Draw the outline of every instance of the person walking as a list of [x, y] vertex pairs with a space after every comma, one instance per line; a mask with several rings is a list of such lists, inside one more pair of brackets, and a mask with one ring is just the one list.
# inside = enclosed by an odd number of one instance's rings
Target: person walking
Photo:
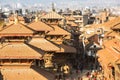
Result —
[[80, 71], [82, 74], [83, 70], [83, 66], [84, 67], [81, 63], [80, 67]]

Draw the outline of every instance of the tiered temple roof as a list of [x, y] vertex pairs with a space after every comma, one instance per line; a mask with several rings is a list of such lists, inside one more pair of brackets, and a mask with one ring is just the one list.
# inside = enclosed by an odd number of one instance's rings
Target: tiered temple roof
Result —
[[63, 19], [64, 17], [53, 11], [51, 11], [51, 12], [41, 17], [41, 19]]
[[44, 51], [59, 51], [61, 49], [59, 47], [53, 44], [47, 40], [43, 38], [33, 38], [28, 44], [32, 46], [36, 47]]
[[3, 69], [1, 71], [1, 74], [5, 75], [4, 78], [8, 80], [15, 80], [17, 77], [17, 80], [49, 80], [47, 79], [51, 80], [54, 80], [54, 75], [50, 73], [45, 71], [45, 70], [34, 68], [24, 68], [26, 67], [20, 68], [13, 68], [15, 67], [11, 68]]
[[[51, 25], [50, 23], [49, 25], [45, 22], [46, 23], [37, 20], [37, 19], [28, 25], [25, 25], [18, 21], [20, 20], [24, 20], [16, 16], [14, 16], [13, 24], [6, 26], [0, 30], [0, 38], [4, 40], [4, 39], [8, 39], [9, 40], [5, 42], [2, 42], [0, 45], [0, 60], [1, 65], [4, 65], [1, 68], [1, 72], [3, 76], [7, 76], [3, 79], [13, 80], [17, 78], [19, 79], [17, 80], [24, 80], [28, 79], [33, 80], [53, 80], [53, 76], [51, 76], [49, 77], [50, 74], [46, 73], [43, 75], [44, 73], [37, 67], [36, 69], [31, 67], [35, 66], [39, 66], [37, 64], [37, 61], [39, 65], [40, 63], [41, 62], [39, 61], [44, 60], [44, 67], [49, 66], [53, 65], [52, 60], [54, 52], [55, 53], [76, 53], [76, 49], [73, 47], [63, 44], [64, 39], [70, 39], [71, 34], [65, 30], [59, 27], [58, 24]], [[63, 17], [55, 12], [51, 12], [44, 16], [40, 18], [43, 19], [47, 19], [54, 20], [54, 19], [58, 21], [63, 19], [65, 17]], [[61, 43], [62, 44], [58, 44], [53, 41], [48, 41], [48, 40], [44, 38], [51, 36], [56, 40], [56, 36], [59, 37], [60, 35]], [[17, 42], [16, 40], [20, 40], [18, 39], [22, 37], [25, 38], [25, 42], [21, 41]], [[39, 32], [47, 32], [43, 35], [46, 37], [41, 37]], [[30, 66], [29, 67], [25, 67], [23, 66], [28, 66], [21, 63], [26, 63]], [[13, 42], [12, 40], [13, 38], [14, 40]], [[17, 68], [19, 65], [19, 69]], [[9, 19], [12, 20], [12, 18]], [[11, 38], [11, 41], [8, 41], [10, 40]], [[48, 76], [45, 75], [49, 74], [48, 75]], [[27, 41], [26, 38], [27, 36]], [[31, 61], [28, 60], [33, 60]], [[7, 63], [7, 67], [6, 65]], [[11, 65], [12, 64], [14, 65]], [[12, 74], [14, 75], [11, 75]]]
[[0, 49], [0, 59], [42, 59], [42, 56], [43, 52], [39, 51], [35, 51], [35, 50], [31, 48], [27, 45], [23, 43], [8, 43], [6, 44], [1, 44]]
[[50, 31], [47, 35], [71, 35], [71, 34], [63, 29], [56, 25], [51, 25], [54, 29], [54, 31]]
[[28, 25], [31, 29], [32, 29], [36, 31], [49, 31], [53, 30], [53, 28], [46, 24], [40, 21], [35, 21], [31, 23]]
[[32, 35], [34, 32], [26, 27], [26, 26], [20, 23], [15, 23], [17, 24], [13, 23], [12, 25], [7, 26], [1, 30], [0, 31], [0, 36], [32, 36]]

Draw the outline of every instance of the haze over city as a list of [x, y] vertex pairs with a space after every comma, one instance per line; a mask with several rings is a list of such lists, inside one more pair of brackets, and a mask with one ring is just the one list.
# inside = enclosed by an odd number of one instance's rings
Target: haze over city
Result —
[[83, 7], [118, 7], [120, 5], [119, 1], [120, 3], [120, 0], [33, 0], [35, 1], [31, 0], [9, 0], [11, 1], [7, 0], [3, 0], [5, 1], [0, 0], [0, 5], [3, 6], [3, 7], [7, 5], [7, 6], [10, 5], [8, 6], [13, 8], [16, 4], [17, 6], [17, 8], [28, 8], [32, 7], [33, 8], [34, 7], [45, 8], [43, 9], [48, 8], [46, 9], [50, 8], [51, 4], [51, 3], [55, 3], [55, 6], [58, 8], [62, 8], [62, 9], [66, 8], [77, 9]]
[[120, 0], [0, 0], [0, 80], [57, 80], [120, 80]]

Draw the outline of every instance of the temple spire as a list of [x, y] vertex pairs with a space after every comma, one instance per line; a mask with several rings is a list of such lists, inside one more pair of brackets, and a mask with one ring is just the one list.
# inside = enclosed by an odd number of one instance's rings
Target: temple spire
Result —
[[52, 11], [56, 12], [55, 11], [55, 7], [53, 2], [52, 4]]
[[38, 16], [38, 12], [35, 17], [35, 22], [38, 22], [39, 21]]
[[18, 22], [18, 16], [16, 12], [14, 15], [14, 23], [17, 24]]

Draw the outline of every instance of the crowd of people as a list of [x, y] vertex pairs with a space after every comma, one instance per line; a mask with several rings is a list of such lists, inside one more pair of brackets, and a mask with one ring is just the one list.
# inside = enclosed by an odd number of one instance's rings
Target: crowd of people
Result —
[[70, 72], [70, 68], [68, 64], [63, 64], [65, 65], [60, 65], [55, 68], [57, 68], [56, 71], [55, 80], [63, 80], [68, 77], [68, 76]]
[[80, 63], [78, 60], [78, 63], [74, 63], [74, 66], [72, 63], [70, 67], [70, 65], [66, 65], [66, 64], [59, 67], [55, 77], [55, 80], [104, 80], [102, 74], [101, 73], [101, 69], [100, 68], [102, 67], [98, 66], [96, 67], [95, 63], [94, 65], [94, 60], [89, 61], [91, 60], [88, 59], [84, 59], [86, 60], [82, 60]]

